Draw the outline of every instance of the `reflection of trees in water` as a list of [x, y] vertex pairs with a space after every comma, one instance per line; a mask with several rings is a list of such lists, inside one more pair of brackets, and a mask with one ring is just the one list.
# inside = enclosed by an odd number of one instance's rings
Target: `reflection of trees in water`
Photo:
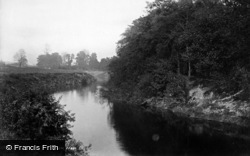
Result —
[[90, 91], [89, 87], [83, 87], [85, 88], [80, 88], [76, 90], [76, 92], [77, 96], [81, 98], [83, 100], [88, 99], [89, 89]]
[[[84, 101], [89, 98], [89, 94], [95, 94], [97, 91], [97, 85], [94, 83], [88, 86], [76, 89], [76, 95], [77, 93], [78, 97], [82, 97], [80, 98]], [[94, 97], [96, 96], [91, 96]]]
[[[111, 110], [110, 115], [110, 122], [116, 131], [117, 135], [117, 141], [119, 142], [122, 149], [131, 155], [174, 155], [183, 155], [187, 154], [192, 155], [226, 155], [236, 155], [244, 153], [249, 153], [250, 141], [245, 141], [222, 135], [218, 133], [212, 133], [205, 130], [201, 132], [199, 127], [192, 129], [190, 125], [185, 121], [176, 118], [170, 115], [168, 121], [162, 119], [161, 117], [148, 112], [142, 111], [140, 109], [124, 104], [114, 104]], [[193, 130], [196, 132], [195, 134]]]
[[76, 89], [77, 98], [78, 97], [79, 97], [83, 100], [81, 101], [85, 101], [90, 98], [94, 98], [92, 99], [96, 102], [94, 103], [98, 103], [100, 104], [104, 107], [108, 106], [109, 108], [110, 103], [107, 99], [101, 96], [101, 92], [100, 91], [102, 87], [101, 85], [97, 83], [94, 83], [90, 85], [82, 88]]

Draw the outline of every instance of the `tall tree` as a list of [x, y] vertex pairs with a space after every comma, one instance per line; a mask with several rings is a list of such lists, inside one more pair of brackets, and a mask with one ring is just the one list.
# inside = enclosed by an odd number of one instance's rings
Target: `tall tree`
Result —
[[53, 52], [50, 56], [49, 61], [50, 59], [50, 64], [51, 68], [59, 68], [62, 64], [62, 58], [60, 54], [56, 52], [54, 54]]
[[63, 61], [63, 63], [67, 65], [69, 67], [71, 67], [73, 61], [75, 57], [74, 54], [64, 53], [62, 57]]
[[20, 68], [27, 65], [28, 60], [27, 60], [25, 51], [23, 50], [25, 49], [20, 49], [14, 56], [14, 60], [18, 62], [18, 65]]
[[99, 63], [97, 59], [97, 54], [96, 53], [92, 53], [89, 60], [89, 68], [92, 69], [98, 69], [99, 67]]
[[80, 51], [78, 54], [77, 52], [76, 63], [79, 68], [87, 69], [89, 64], [89, 61], [90, 57], [87, 51], [85, 50], [84, 51]]

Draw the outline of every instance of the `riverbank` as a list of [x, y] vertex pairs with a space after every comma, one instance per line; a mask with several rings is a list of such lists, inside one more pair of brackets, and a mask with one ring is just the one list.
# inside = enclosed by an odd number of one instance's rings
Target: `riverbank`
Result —
[[60, 105], [59, 100], [61, 99], [55, 99], [52, 94], [57, 91], [68, 90], [88, 85], [96, 81], [94, 77], [86, 73], [80, 72], [50, 72], [46, 72], [43, 69], [43, 72], [30, 72], [26, 73], [21, 71], [17, 72], [4, 72], [0, 77], [0, 140], [42, 140], [66, 140], [66, 146], [70, 145], [70, 147], [76, 147], [77, 151], [72, 151], [68, 150], [65, 152], [74, 154], [76, 152], [88, 155], [87, 154], [89, 146], [81, 149], [82, 143], [72, 138], [71, 126], [70, 122], [74, 122], [75, 120], [74, 114], [64, 109], [64, 106]]
[[250, 132], [249, 134], [250, 126], [250, 108], [248, 103], [246, 102], [232, 100], [231, 98], [221, 99], [217, 97], [209, 98], [199, 101], [190, 100], [187, 104], [178, 102], [174, 99], [169, 98], [165, 97], [166, 98], [153, 97], [148, 99], [144, 99], [136, 98], [136, 96], [125, 91], [122, 91], [116, 88], [110, 88], [103, 91], [103, 96], [108, 98], [110, 101], [120, 103], [128, 103], [136, 106], [143, 109], [145, 111], [149, 111], [158, 114], [162, 115], [166, 120], [169, 120], [169, 116], [174, 116], [186, 121], [191, 125], [189, 130], [198, 131], [198, 133], [205, 131], [216, 131], [225, 135], [231, 136], [239, 138], [250, 139]]
[[86, 73], [21, 73], [14, 73], [12, 74], [5, 74], [1, 76], [1, 88], [6, 88], [6, 85], [11, 87], [15, 87], [20, 89], [25, 88], [30, 88], [34, 89], [38, 88], [42, 88], [50, 93], [61, 90], [66, 90], [83, 86], [88, 85], [96, 81], [94, 77]]
[[[1, 132], [0, 139], [17, 139], [34, 138], [44, 136], [44, 138], [53, 136], [56, 134], [49, 132], [42, 132], [43, 128], [47, 129], [48, 125], [53, 124], [60, 121], [47, 121], [47, 118], [54, 117], [63, 119], [60, 124], [68, 123], [66, 122], [73, 121], [73, 117], [70, 113], [65, 111], [62, 106], [59, 105], [58, 100], [53, 98], [51, 94], [55, 92], [63, 90], [67, 90], [84, 86], [88, 85], [96, 81], [94, 77], [88, 74], [84, 73], [14, 73], [6, 74], [6, 73], [0, 76], [0, 130]], [[66, 124], [60, 128], [56, 130], [57, 137], [61, 137], [66, 138], [71, 133], [68, 129], [68, 125]], [[31, 129], [25, 129], [28, 125], [32, 125], [34, 123], [34, 128], [38, 125], [36, 132]], [[61, 130], [64, 131], [61, 136], [60, 133]], [[44, 115], [48, 114], [47, 115], [44, 120]], [[57, 110], [54, 113], [53, 110]], [[37, 118], [37, 121], [33, 120]], [[28, 133], [27, 131], [32, 131]], [[49, 112], [52, 111], [53, 113]]]
[[175, 100], [170, 98], [152, 98], [145, 100], [143, 104], [150, 108], [152, 108], [158, 110], [169, 110], [179, 116], [182, 116], [190, 118], [194, 118], [211, 121], [215, 121], [225, 123], [229, 123], [238, 125], [243, 126], [250, 126], [250, 104], [246, 101], [239, 101], [235, 100], [232, 98], [224, 99], [226, 98], [212, 97], [210, 98], [204, 99], [201, 101], [196, 101], [192, 100], [188, 101], [189, 102], [185, 104], [183, 103], [179, 103]]

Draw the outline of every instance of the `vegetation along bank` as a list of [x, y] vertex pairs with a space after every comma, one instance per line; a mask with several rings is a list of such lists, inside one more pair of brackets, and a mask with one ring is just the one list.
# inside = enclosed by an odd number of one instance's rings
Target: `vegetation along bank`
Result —
[[146, 108], [155, 108], [163, 110], [170, 110], [176, 114], [183, 115], [189, 117], [232, 123], [249, 126], [250, 102], [250, 64], [249, 23], [250, 19], [249, 12], [250, 2], [243, 0], [232, 0], [228, 1], [220, 0], [182, 0], [178, 1], [168, 0], [157, 0], [147, 5], [147, 15], [134, 20], [133, 24], [123, 33], [123, 38], [118, 42], [117, 51], [117, 57], [113, 58], [109, 66], [110, 80], [110, 85], [109, 92], [116, 95], [116, 100], [121, 100], [132, 103], [136, 103]]
[[[58, 100], [56, 100], [51, 94], [57, 91], [66, 90], [87, 85], [95, 81], [94, 77], [85, 73], [14, 73], [1, 75], [0, 80], [0, 139], [26, 139], [37, 140], [55, 139], [53, 140], [62, 139], [72, 146], [77, 146], [81, 143], [73, 139], [69, 128], [71, 127], [70, 122], [74, 122], [74, 115], [69, 111], [64, 111], [64, 106], [60, 105]], [[79, 149], [81, 150], [76, 152], [86, 154], [86, 150]]]

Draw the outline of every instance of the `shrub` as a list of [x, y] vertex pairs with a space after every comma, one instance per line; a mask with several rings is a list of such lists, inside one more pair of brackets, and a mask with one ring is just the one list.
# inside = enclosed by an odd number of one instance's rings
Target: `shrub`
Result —
[[2, 108], [1, 111], [2, 116], [1, 121], [1, 126], [3, 130], [7, 130], [9, 133], [14, 134], [11, 139], [69, 139], [71, 132], [69, 129], [70, 126], [68, 122], [74, 121], [73, 114], [64, 110], [62, 105], [60, 105], [58, 100], [57, 100], [51, 95], [45, 91], [41, 90], [34, 90], [30, 89], [26, 91], [15, 88], [10, 88], [6, 90], [5, 94], [2, 94], [0, 104]]

